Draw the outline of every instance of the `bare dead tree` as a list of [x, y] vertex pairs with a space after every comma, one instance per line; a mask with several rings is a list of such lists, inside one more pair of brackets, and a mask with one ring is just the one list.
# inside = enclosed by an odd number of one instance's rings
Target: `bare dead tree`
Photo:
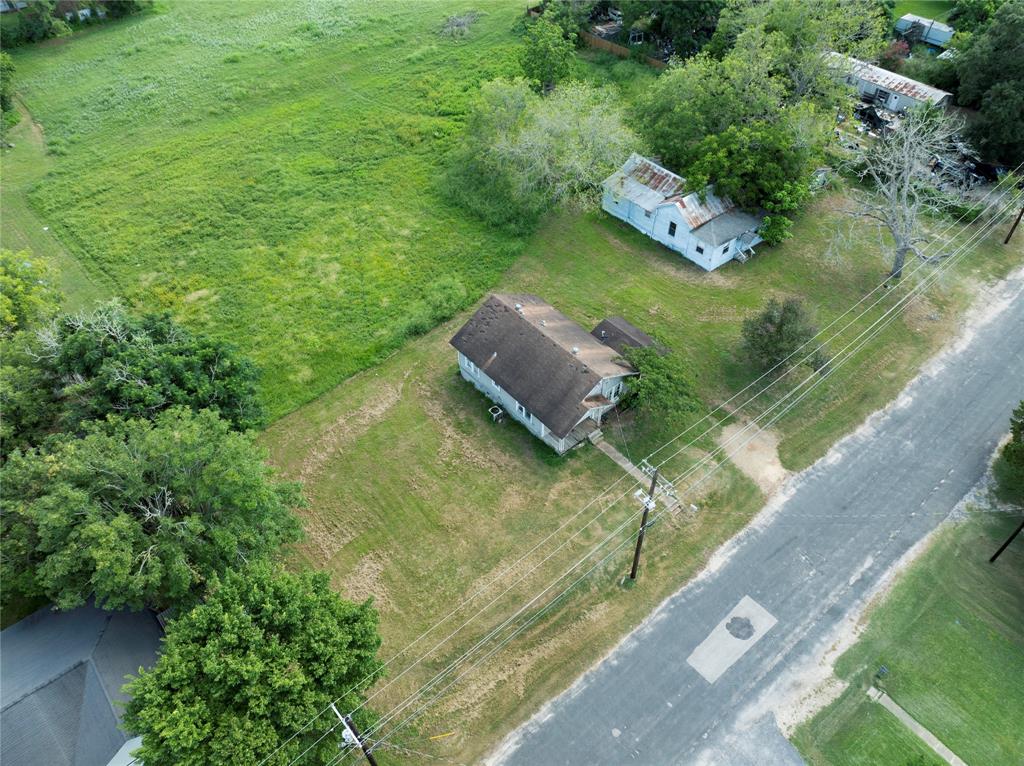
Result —
[[950, 203], [950, 198], [939, 191], [931, 180], [929, 166], [934, 160], [945, 161], [955, 160], [954, 138], [963, 125], [962, 120], [951, 116], [943, 110], [931, 108], [910, 110], [892, 130], [870, 143], [857, 156], [856, 169], [862, 180], [870, 182], [874, 193], [857, 193], [857, 214], [877, 221], [888, 231], [893, 240], [894, 254], [890, 277], [894, 282], [900, 280], [908, 254], [925, 259], [918, 245], [926, 241], [922, 226], [922, 218], [925, 214], [938, 212]]

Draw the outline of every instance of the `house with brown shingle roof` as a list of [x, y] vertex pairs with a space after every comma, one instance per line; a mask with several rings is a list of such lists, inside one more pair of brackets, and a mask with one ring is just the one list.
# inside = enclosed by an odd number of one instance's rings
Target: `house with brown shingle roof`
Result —
[[676, 251], [705, 270], [712, 270], [733, 259], [744, 260], [753, 253], [753, 246], [763, 241], [757, 233], [763, 219], [739, 209], [729, 198], [716, 196], [709, 186], [702, 197], [694, 192], [686, 193], [686, 180], [649, 159], [634, 153], [622, 167], [603, 182], [602, 208], [633, 226], [648, 236]]
[[613, 318], [616, 331], [613, 335], [605, 324], [605, 343], [600, 340], [602, 324], [592, 334], [537, 296], [528, 294], [492, 294], [449, 342], [457, 350], [460, 375], [560, 455], [598, 431], [604, 415], [613, 409], [627, 391], [627, 380], [639, 374], [621, 355], [621, 347], [650, 345], [651, 338], [621, 318]]

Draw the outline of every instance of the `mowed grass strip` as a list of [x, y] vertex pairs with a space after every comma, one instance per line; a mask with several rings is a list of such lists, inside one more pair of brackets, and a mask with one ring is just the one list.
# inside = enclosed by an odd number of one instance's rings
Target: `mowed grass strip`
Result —
[[[798, 729], [794, 741], [813, 765], [869, 763], [863, 754], [878, 746], [861, 736], [866, 720], [887, 714], [863, 693], [883, 664], [890, 671], [879, 683], [903, 708], [967, 763], [1017, 765], [1024, 750], [1024, 732], [1019, 725], [1019, 713], [1024, 707], [1024, 607], [1024, 546], [1011, 545], [993, 566], [987, 559], [1020, 521], [1011, 514], [977, 512], [966, 522], [942, 529], [932, 546], [902, 577], [871, 617], [863, 637], [837, 661], [836, 674], [852, 686], [838, 701]], [[890, 733], [887, 725], [874, 739], [893, 742], [906, 737], [900, 732]]]
[[446, 16], [464, 8], [455, 2], [402, 3], [384, 10], [370, 2], [162, 3], [155, 12], [51, 44], [15, 51], [20, 93], [44, 129], [53, 167], [28, 193], [30, 204], [92, 276], [142, 309], [167, 309], [190, 325], [239, 344], [264, 370], [262, 393], [272, 416], [279, 416], [382, 358], [403, 341], [409, 308], [439, 276], [457, 278], [473, 296], [490, 286], [512, 261], [519, 244], [450, 206], [439, 187], [445, 155], [457, 138], [467, 106], [481, 80], [515, 71], [513, 21], [522, 8], [512, 3], [478, 2], [482, 14], [466, 37], [454, 40], [437, 34]]

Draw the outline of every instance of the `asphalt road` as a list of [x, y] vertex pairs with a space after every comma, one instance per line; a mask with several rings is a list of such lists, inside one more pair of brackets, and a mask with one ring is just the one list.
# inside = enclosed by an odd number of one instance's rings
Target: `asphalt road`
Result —
[[[745, 755], [728, 743], [740, 712], [762, 694], [787, 668], [813, 654], [905, 551], [933, 530], [984, 473], [993, 448], [1008, 429], [1009, 412], [1024, 395], [1024, 276], [1019, 273], [985, 298], [991, 313], [960, 341], [931, 362], [891, 406], [876, 414], [819, 462], [789, 483], [782, 503], [734, 540], [718, 566], [672, 596], [608, 657], [510, 737], [492, 759], [496, 763], [533, 766], [563, 764], [682, 764], [702, 760], [717, 763], [792, 763], [795, 755], [778, 735], [772, 749]], [[657, 547], [656, 532], [648, 538], [648, 547]]]

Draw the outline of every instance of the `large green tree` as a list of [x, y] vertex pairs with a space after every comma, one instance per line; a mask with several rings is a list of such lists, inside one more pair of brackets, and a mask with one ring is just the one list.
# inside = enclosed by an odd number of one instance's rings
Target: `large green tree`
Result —
[[[127, 730], [143, 736], [138, 758], [148, 766], [192, 766], [257, 764], [270, 755], [269, 766], [287, 766], [308, 749], [301, 763], [322, 765], [339, 755], [340, 732], [333, 712], [317, 716], [335, 699], [340, 711], [352, 711], [361, 703], [363, 691], [379, 676], [382, 667], [375, 655], [380, 644], [377, 613], [368, 602], [359, 606], [342, 600], [331, 590], [328, 577], [321, 573], [288, 574], [264, 564], [212, 578], [203, 602], [171, 623], [158, 663], [127, 685], [132, 698], [123, 717]], [[363, 709], [354, 719], [365, 726], [369, 718]]]
[[542, 16], [527, 29], [522, 50], [520, 54], [520, 61], [525, 77], [539, 88], [545, 90], [549, 89], [568, 76], [571, 71], [575, 48], [575, 33], [571, 33], [567, 36], [559, 25]]
[[1016, 167], [1024, 159], [1024, 55], [1019, 55], [1021, 42], [1024, 38], [1024, 0], [1010, 0], [998, 8], [983, 30], [974, 35], [969, 46], [955, 60], [960, 80], [958, 103], [980, 110], [979, 118], [971, 122], [968, 128], [969, 136], [985, 156]]
[[563, 202], [589, 200], [604, 179], [633, 152], [642, 148], [638, 136], [628, 127], [617, 99], [610, 91], [571, 81], [543, 99], [534, 94], [525, 80], [494, 80], [484, 84], [468, 122], [461, 147], [453, 156], [448, 187], [454, 196], [468, 208], [492, 222], [527, 230], [546, 209]]
[[664, 2], [660, 0], [622, 0], [618, 4], [623, 16], [623, 26], [628, 29], [639, 19], [650, 18], [650, 30], [660, 37], [670, 39], [678, 56], [689, 56], [698, 52], [711, 38], [715, 30], [720, 12], [725, 4], [725, 0], [690, 0], [686, 2]]
[[134, 317], [119, 303], [111, 302], [90, 313], [62, 316], [47, 333], [40, 333], [42, 361], [62, 384], [62, 394], [66, 409], [63, 427], [73, 429], [84, 420], [106, 417], [110, 413], [133, 417], [149, 417], [172, 406], [183, 405], [196, 409], [214, 408], [238, 430], [258, 426], [264, 417], [255, 389], [258, 373], [250, 361], [240, 355], [232, 345], [204, 336], [190, 333], [164, 313]]
[[301, 530], [291, 510], [302, 503], [297, 485], [277, 481], [250, 435], [235, 432], [214, 412], [175, 408], [158, 414], [153, 421], [112, 419], [87, 425], [84, 437], [52, 436], [39, 448], [12, 454], [0, 473], [4, 495], [0, 529], [4, 541], [0, 569], [5, 587], [31, 597], [44, 596], [63, 609], [75, 607], [94, 597], [101, 606], [138, 608], [188, 604], [211, 576], [244, 562], [273, 554], [281, 544], [296, 540]]
[[[801, 143], [796, 132], [784, 124], [757, 122], [748, 125], [732, 125], [723, 132], [707, 135], [698, 146], [697, 159], [689, 165], [688, 180], [697, 189], [713, 182], [717, 193], [727, 196], [745, 208], [763, 208], [772, 214], [785, 214], [798, 209], [808, 195], [807, 175], [814, 155], [809, 147]], [[764, 238], [775, 245], [779, 239], [770, 233]]]
[[1007, 0], [954, 0], [953, 7], [949, 15], [949, 23], [959, 32], [974, 32], [985, 26], [998, 9], [1004, 4]]

